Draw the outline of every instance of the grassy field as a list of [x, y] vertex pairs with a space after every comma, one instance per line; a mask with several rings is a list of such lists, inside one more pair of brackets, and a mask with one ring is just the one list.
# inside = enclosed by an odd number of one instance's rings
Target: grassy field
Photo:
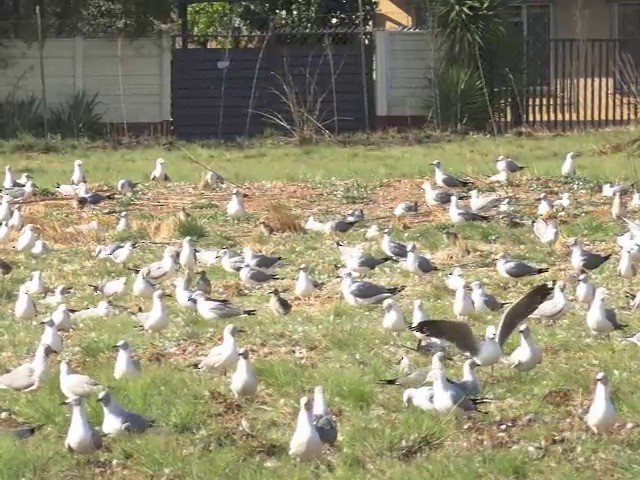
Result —
[[[25, 205], [25, 215], [42, 229], [55, 251], [39, 261], [6, 248], [0, 256], [17, 267], [0, 285], [0, 368], [12, 368], [33, 354], [42, 326], [13, 319], [15, 293], [33, 270], [42, 269], [47, 285], [74, 285], [69, 307], [80, 308], [98, 303], [88, 284], [130, 273], [111, 263], [92, 259], [95, 244], [132, 238], [143, 241], [131, 264], [139, 267], [159, 257], [166, 243], [180, 244], [174, 215], [185, 206], [206, 230], [196, 245], [208, 248], [252, 246], [259, 251], [282, 255], [287, 263], [272, 286], [292, 291], [297, 267], [305, 262], [326, 287], [310, 300], [294, 301], [292, 314], [278, 318], [267, 309], [267, 288], [247, 289], [218, 266], [207, 270], [217, 296], [226, 296], [245, 307], [260, 310], [256, 316], [234, 320], [248, 331], [238, 341], [249, 349], [261, 383], [257, 401], [239, 405], [234, 401], [226, 378], [192, 370], [188, 365], [219, 341], [225, 322], [204, 320], [169, 301], [172, 325], [157, 339], [135, 330], [131, 314], [80, 322], [66, 337], [64, 354], [53, 358], [49, 380], [41, 390], [28, 394], [0, 391], [0, 410], [11, 411], [14, 419], [44, 425], [35, 436], [22, 442], [0, 435], [0, 479], [90, 479], [94, 478], [159, 479], [367, 478], [392, 479], [637, 478], [640, 474], [638, 429], [640, 379], [636, 373], [637, 346], [621, 342], [619, 333], [606, 340], [591, 338], [584, 323], [585, 310], [577, 308], [555, 325], [531, 320], [532, 331], [544, 352], [544, 363], [526, 375], [498, 365], [494, 375], [481, 370], [484, 395], [496, 400], [486, 414], [464, 419], [436, 416], [402, 404], [402, 388], [375, 384], [379, 379], [397, 376], [395, 364], [415, 338], [409, 331], [397, 339], [381, 330], [381, 308], [351, 308], [342, 299], [334, 265], [340, 261], [332, 238], [313, 233], [263, 236], [255, 225], [275, 202], [285, 204], [300, 219], [312, 214], [324, 220], [361, 205], [377, 225], [393, 225], [396, 239], [417, 242], [422, 251], [430, 252], [441, 271], [421, 280], [391, 264], [375, 270], [373, 282], [408, 286], [398, 299], [409, 319], [412, 300], [421, 297], [431, 318], [452, 318], [452, 296], [442, 281], [453, 265], [473, 262], [488, 265], [467, 270], [467, 280], [480, 279], [503, 301], [513, 301], [541, 279], [527, 280], [506, 287], [490, 261], [501, 250], [552, 269], [543, 279], [563, 279], [569, 267], [567, 249], [561, 244], [551, 248], [538, 244], [530, 228], [512, 229], [500, 223], [455, 226], [469, 251], [448, 247], [441, 232], [448, 226], [445, 214], [424, 208], [418, 218], [402, 223], [389, 215], [397, 202], [423, 199], [420, 183], [432, 173], [429, 163], [438, 158], [452, 171], [477, 177], [493, 172], [493, 160], [503, 153], [530, 167], [507, 190], [516, 196], [517, 211], [532, 217], [539, 193], [572, 192], [576, 201], [566, 216], [558, 218], [564, 239], [577, 236], [598, 252], [616, 252], [615, 235], [625, 230], [609, 216], [610, 203], [600, 197], [595, 180], [637, 180], [637, 159], [618, 147], [638, 134], [631, 130], [554, 137], [446, 139], [403, 147], [377, 143], [343, 146], [250, 145], [245, 147], [181, 145], [195, 157], [245, 188], [250, 216], [233, 226], [224, 215], [229, 189], [204, 190], [197, 187], [202, 173], [178, 145], [113, 149], [81, 145], [59, 145], [46, 154], [37, 144], [27, 151], [17, 143], [0, 143], [0, 159], [17, 173], [30, 171], [40, 187], [52, 189], [55, 182], [67, 183], [74, 158], [84, 159], [90, 184], [112, 186], [122, 177], [145, 181], [157, 156], [163, 156], [176, 183], [166, 188], [148, 185], [131, 200], [118, 200], [92, 210], [77, 211], [69, 201], [50, 201]], [[106, 384], [124, 407], [149, 416], [164, 428], [160, 432], [107, 439], [105, 449], [89, 457], [74, 457], [62, 448], [70, 417], [57, 381], [59, 357], [69, 358], [74, 367]], [[299, 465], [287, 455], [300, 397], [312, 393], [314, 385], [323, 385], [339, 425], [339, 441], [316, 465]], [[620, 424], [610, 436], [596, 437], [587, 430], [581, 416], [591, 397], [595, 373], [605, 370], [611, 379]], [[630, 334], [640, 327], [637, 314], [626, 313], [623, 291], [638, 291], [640, 283], [616, 277], [617, 255], [591, 277], [597, 285], [606, 285]], [[128, 340], [143, 365], [143, 375], [136, 380], [116, 381], [112, 375], [115, 354], [110, 347], [122, 338]], [[580, 150], [578, 182], [564, 182], [557, 178], [565, 153]], [[113, 232], [116, 211], [129, 210], [136, 230], [126, 235]], [[63, 229], [96, 219], [105, 226], [99, 233], [67, 234]], [[477, 316], [469, 320], [479, 334], [500, 316]], [[90, 421], [100, 426], [103, 411], [93, 397], [89, 403]], [[364, 228], [343, 235], [346, 244], [364, 242]], [[461, 358], [457, 353], [447, 372], [456, 379], [460, 375]], [[149, 307], [128, 295], [115, 300], [120, 305]], [[413, 354], [409, 357], [416, 366], [429, 365], [430, 359]], [[518, 342], [515, 334], [505, 351], [510, 352]], [[370, 243], [371, 252], [381, 254], [377, 242]]]

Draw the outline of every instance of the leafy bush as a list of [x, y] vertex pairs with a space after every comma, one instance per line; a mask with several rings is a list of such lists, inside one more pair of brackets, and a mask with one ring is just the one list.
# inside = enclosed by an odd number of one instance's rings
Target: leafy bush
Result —
[[13, 138], [25, 133], [30, 133], [36, 135], [42, 135], [43, 120], [41, 105], [41, 101], [33, 94], [24, 98], [18, 98], [11, 92], [0, 105], [0, 138]]
[[83, 91], [74, 94], [67, 103], [52, 108], [50, 113], [51, 131], [57, 133], [66, 138], [95, 137], [100, 135], [103, 131], [103, 126], [101, 125], [102, 115], [97, 112], [97, 108], [103, 103], [97, 100], [98, 94], [91, 96]]

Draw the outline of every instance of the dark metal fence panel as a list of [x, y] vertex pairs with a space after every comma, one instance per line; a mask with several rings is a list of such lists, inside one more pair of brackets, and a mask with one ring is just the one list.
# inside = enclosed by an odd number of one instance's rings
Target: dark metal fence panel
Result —
[[172, 85], [174, 132], [180, 138], [206, 138], [231, 139], [254, 136], [268, 129], [282, 130], [311, 128], [333, 134], [365, 129], [366, 124], [363, 105], [364, 96], [371, 103], [374, 97], [363, 93], [371, 91], [371, 59], [367, 57], [364, 87], [358, 34], [344, 32], [339, 34], [266, 34], [246, 39], [230, 38], [228, 48], [207, 48], [205, 39], [201, 41], [201, 48], [174, 48]]

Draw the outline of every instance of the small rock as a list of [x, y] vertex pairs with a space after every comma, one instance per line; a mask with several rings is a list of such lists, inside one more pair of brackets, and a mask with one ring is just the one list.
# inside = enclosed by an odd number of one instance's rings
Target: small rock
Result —
[[11, 412], [7, 411], [2, 411], [4, 412], [0, 413], [0, 419], [4, 419], [3, 420], [7, 419], [11, 417]]
[[635, 428], [636, 426], [633, 422], [629, 422], [625, 424], [625, 429], [628, 430]]

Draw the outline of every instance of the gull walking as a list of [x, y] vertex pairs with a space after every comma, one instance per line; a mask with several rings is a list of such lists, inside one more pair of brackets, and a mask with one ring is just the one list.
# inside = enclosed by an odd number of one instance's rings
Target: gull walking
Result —
[[132, 412], [126, 410], [116, 402], [111, 393], [106, 391], [101, 391], [98, 395], [98, 400], [101, 404], [103, 409], [103, 421], [100, 429], [107, 435], [114, 436], [122, 432], [131, 433], [143, 433], [153, 426], [153, 421], [139, 414]]
[[222, 344], [213, 347], [209, 352], [207, 357], [194, 366], [199, 369], [216, 372], [224, 372], [235, 366], [238, 360], [239, 356], [236, 339], [236, 335], [245, 331], [232, 324], [228, 324], [223, 331], [223, 340]]
[[249, 351], [243, 348], [238, 350], [238, 359], [235, 370], [230, 379], [230, 387], [236, 398], [239, 399], [255, 397], [258, 389], [258, 380], [249, 360]]
[[66, 449], [77, 454], [90, 454], [102, 448], [103, 444], [101, 435], [90, 423], [87, 416], [84, 399], [77, 396], [72, 396], [66, 400], [63, 404], [71, 405], [72, 409], [71, 422], [64, 443]]
[[168, 311], [165, 301], [165, 294], [162, 290], [158, 290], [153, 293], [153, 301], [151, 309], [149, 312], [141, 312], [137, 314], [137, 318], [141, 325], [142, 329], [150, 333], [159, 333], [170, 325]]
[[141, 371], [141, 367], [139, 361], [133, 358], [131, 348], [128, 342], [120, 340], [113, 348], [118, 350], [114, 368], [114, 377], [117, 379], [134, 378], [140, 375]]
[[314, 427], [311, 413], [312, 407], [312, 402], [307, 396], [300, 399], [300, 408], [296, 428], [290, 441], [289, 450], [289, 455], [293, 457], [299, 462], [309, 462], [318, 459], [322, 453], [322, 442], [316, 428]]
[[593, 399], [585, 419], [586, 423], [594, 433], [599, 434], [607, 433], [614, 427], [616, 420], [616, 411], [610, 397], [610, 389], [608, 377], [604, 372], [599, 372], [596, 377], [596, 384]]

